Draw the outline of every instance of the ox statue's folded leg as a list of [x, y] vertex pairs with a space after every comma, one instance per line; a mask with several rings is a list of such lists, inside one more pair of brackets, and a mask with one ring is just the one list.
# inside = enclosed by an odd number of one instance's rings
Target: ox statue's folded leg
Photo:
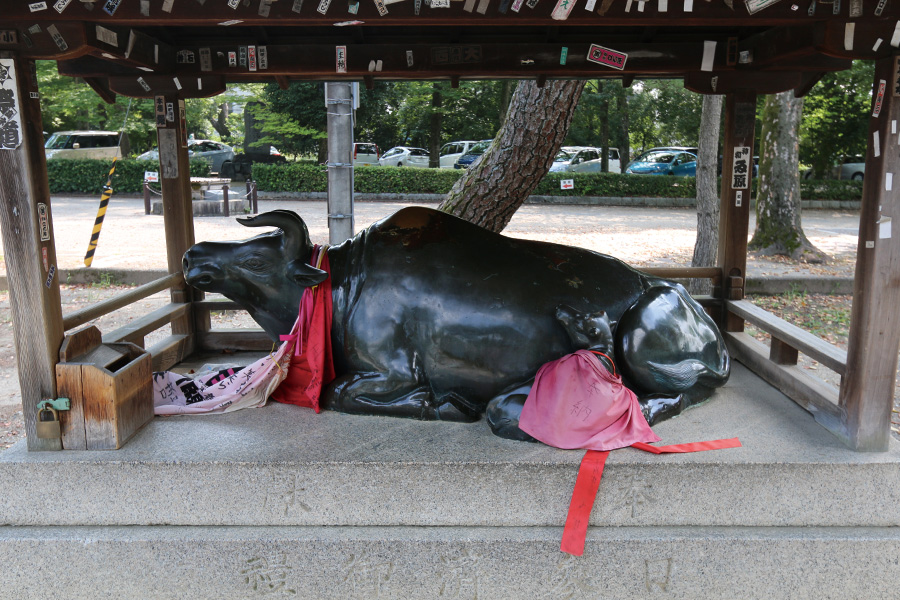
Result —
[[480, 419], [479, 415], [466, 414], [456, 406], [453, 398], [445, 396], [436, 401], [432, 388], [415, 379], [402, 378], [378, 372], [348, 374], [338, 377], [328, 388], [323, 395], [323, 406], [328, 409], [353, 414], [373, 415], [403, 417], [425, 420], [439, 420], [461, 422], [472, 422]]

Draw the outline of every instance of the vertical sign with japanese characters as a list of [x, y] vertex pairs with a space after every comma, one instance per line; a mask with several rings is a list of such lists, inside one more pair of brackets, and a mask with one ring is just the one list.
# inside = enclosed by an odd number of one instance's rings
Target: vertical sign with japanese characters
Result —
[[165, 97], [158, 94], [155, 98], [155, 110], [156, 124], [157, 128], [161, 128], [166, 127], [166, 116]]
[[20, 114], [20, 104], [17, 94], [15, 64], [13, 59], [0, 59], [0, 150], [13, 150], [20, 146], [22, 139], [22, 128]]
[[734, 189], [747, 189], [749, 186], [749, 173], [751, 168], [751, 153], [749, 147], [734, 147], [734, 160], [732, 170], [732, 183], [731, 187]]
[[346, 56], [346, 46], [336, 46], [336, 73], [347, 73]]

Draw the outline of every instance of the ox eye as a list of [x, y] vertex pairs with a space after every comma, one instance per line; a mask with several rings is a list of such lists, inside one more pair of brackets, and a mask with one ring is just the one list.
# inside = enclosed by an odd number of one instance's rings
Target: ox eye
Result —
[[241, 261], [240, 266], [244, 268], [249, 270], [258, 272], [265, 271], [268, 265], [266, 261], [256, 257], [251, 257]]

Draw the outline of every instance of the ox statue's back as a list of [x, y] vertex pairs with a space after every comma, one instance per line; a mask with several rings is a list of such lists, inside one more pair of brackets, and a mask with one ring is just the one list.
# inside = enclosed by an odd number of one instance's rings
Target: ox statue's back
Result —
[[[410, 206], [378, 222], [341, 244], [327, 249], [331, 275], [309, 265], [312, 247], [306, 226], [296, 213], [279, 210], [240, 220], [246, 227], [274, 226], [280, 229], [240, 242], [206, 242], [195, 245], [184, 255], [185, 280], [202, 290], [221, 293], [243, 306], [274, 340], [292, 329], [303, 290], [331, 276], [333, 306], [332, 337], [337, 378], [322, 394], [325, 408], [351, 413], [462, 421], [477, 421], [485, 411], [496, 434], [525, 439], [515, 424], [534, 373], [545, 363], [586, 346], [601, 346], [612, 353], [627, 385], [636, 392], [650, 424], [705, 399], [728, 379], [730, 364], [722, 336], [711, 319], [680, 285], [644, 274], [609, 256], [569, 246], [508, 238], [433, 209]], [[597, 322], [609, 324], [605, 337]]]

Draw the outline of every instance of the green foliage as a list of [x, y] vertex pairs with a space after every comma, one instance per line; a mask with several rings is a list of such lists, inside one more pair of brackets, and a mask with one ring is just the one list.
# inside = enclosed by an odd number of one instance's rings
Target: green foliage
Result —
[[448, 193], [454, 184], [462, 175], [465, 171], [453, 169], [424, 169], [404, 167], [398, 168], [365, 167], [356, 169], [354, 174], [355, 190], [360, 193], [437, 193], [444, 194]]
[[833, 165], [838, 164], [843, 156], [863, 156], [866, 151], [874, 68], [874, 61], [855, 61], [851, 69], [839, 72], [828, 73], [806, 96], [800, 130], [800, 162], [811, 165], [817, 174], [827, 174]]
[[[112, 161], [89, 159], [79, 160], [53, 159], [47, 161], [48, 175], [51, 194], [92, 194], [101, 195]], [[116, 169], [112, 182], [114, 193], [143, 193], [143, 180], [145, 171], [159, 171], [159, 163], [155, 161], [141, 161], [130, 159], [123, 159], [116, 162]], [[197, 159], [190, 162], [190, 175], [196, 177], [209, 177], [209, 165], [205, 160]]]
[[325, 167], [315, 165], [292, 163], [284, 163], [282, 164], [254, 164], [253, 169], [253, 175], [260, 191], [307, 192], [327, 192], [327, 173]]
[[[696, 196], [695, 178], [689, 177], [647, 176], [612, 173], [548, 173], [533, 193], [539, 195], [571, 197], [586, 196], [621, 197], [692, 198]], [[561, 190], [562, 179], [573, 179], [574, 189]]]
[[[59, 75], [55, 61], [37, 61], [38, 80], [40, 85], [43, 128], [47, 133], [69, 130], [100, 130], [121, 131], [124, 122], [132, 154], [139, 154], [157, 145], [155, 122], [155, 111], [153, 99], [133, 99], [117, 96], [114, 104], [107, 104], [82, 80], [66, 76]], [[214, 98], [199, 98], [186, 100], [186, 119], [188, 131], [198, 139], [217, 139], [229, 144], [240, 143], [238, 134], [244, 128], [239, 118], [225, 120], [226, 135], [220, 135], [214, 126], [223, 103], [238, 101], [244, 102], [258, 94], [260, 87], [257, 83], [231, 87], [224, 95]], [[234, 133], [234, 125], [239, 125], [239, 131]]]
[[[625, 197], [693, 198], [696, 194], [695, 179], [691, 177], [646, 176], [609, 173], [549, 173], [534, 191], [535, 195], [574, 197], [584, 196]], [[355, 189], [357, 193], [385, 194], [408, 193], [446, 194], [461, 175], [463, 170], [404, 168], [359, 167], [355, 171]], [[254, 165], [254, 175], [261, 191], [278, 192], [327, 192], [327, 173], [324, 167], [307, 163], [286, 163], [271, 165]], [[857, 201], [861, 199], [862, 181], [801, 181], [802, 197], [806, 199]], [[562, 179], [574, 179], [574, 190], [561, 190]], [[755, 181], [751, 196], [755, 194]]]
[[591, 146], [600, 147], [602, 143], [602, 130], [604, 117], [608, 120], [608, 145], [612, 147], [624, 148], [625, 144], [622, 138], [621, 122], [624, 115], [617, 107], [618, 96], [624, 95], [625, 91], [618, 81], [601, 80], [587, 82], [574, 114], [564, 145], [571, 146]]
[[701, 95], [686, 90], [680, 80], [645, 80], [634, 85], [631, 93], [628, 97], [629, 127], [630, 140], [634, 155], [651, 147], [673, 145], [692, 146], [697, 144], [702, 104]]

